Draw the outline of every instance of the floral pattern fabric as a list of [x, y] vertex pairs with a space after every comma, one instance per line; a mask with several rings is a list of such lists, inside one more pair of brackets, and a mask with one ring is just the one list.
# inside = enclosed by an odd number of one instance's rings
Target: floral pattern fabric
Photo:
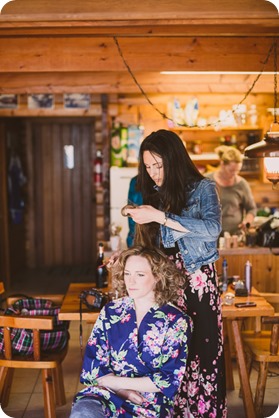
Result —
[[194, 273], [190, 274], [186, 270], [180, 253], [177, 251], [174, 253], [168, 253], [170, 259], [176, 264], [177, 268], [183, 271], [187, 278], [188, 284], [185, 291], [180, 290], [178, 296], [178, 306], [192, 317], [194, 324], [194, 330], [189, 349], [186, 372], [179, 390], [175, 403], [175, 418], [227, 418], [227, 412], [225, 371], [221, 309], [220, 297], [219, 296], [217, 275], [214, 264], [204, 265]]
[[[138, 328], [133, 298], [126, 297], [112, 301], [103, 307], [93, 329], [87, 344], [80, 381], [87, 387], [76, 395], [74, 403], [85, 396], [92, 396], [102, 401], [105, 417], [154, 417], [169, 418], [173, 416], [174, 399], [185, 373], [189, 342], [192, 332], [192, 321], [189, 316], [170, 303], [160, 307], [156, 305], [149, 310], [142, 320]], [[97, 386], [96, 378], [113, 372], [116, 376], [135, 377], [148, 376], [160, 390], [159, 392], [143, 392], [144, 401], [142, 405], [137, 405], [121, 398], [115, 393], [106, 388]]]

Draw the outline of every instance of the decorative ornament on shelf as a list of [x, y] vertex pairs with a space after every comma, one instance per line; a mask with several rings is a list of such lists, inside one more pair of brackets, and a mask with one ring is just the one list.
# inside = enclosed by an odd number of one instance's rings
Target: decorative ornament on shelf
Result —
[[111, 250], [114, 251], [119, 251], [121, 248], [121, 239], [120, 235], [119, 235], [122, 229], [122, 226], [114, 223], [112, 223], [110, 229], [110, 240]]
[[264, 139], [261, 141], [246, 147], [244, 151], [244, 155], [249, 158], [264, 158], [264, 163], [266, 178], [273, 184], [272, 189], [279, 189], [279, 124], [277, 120], [277, 41], [275, 40], [273, 45], [274, 57], [274, 120], [270, 127], [269, 131], [265, 135]]

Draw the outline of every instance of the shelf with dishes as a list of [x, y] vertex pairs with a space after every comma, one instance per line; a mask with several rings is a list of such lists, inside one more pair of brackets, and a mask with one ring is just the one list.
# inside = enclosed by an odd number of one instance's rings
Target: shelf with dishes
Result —
[[216, 132], [233, 131], [258, 131], [258, 130], [262, 131], [261, 127], [257, 125], [244, 125], [240, 126], [223, 126], [216, 128], [208, 126], [202, 127], [193, 126], [195, 127], [178, 126], [171, 128], [168, 129], [175, 132], [190, 131], [212, 131]]
[[[223, 127], [217, 130], [212, 127], [199, 128], [197, 127], [190, 128], [186, 127], [179, 127], [171, 128], [171, 130], [177, 133], [183, 141], [188, 151], [191, 158], [202, 173], [215, 170], [219, 163], [219, 159], [215, 149], [221, 145], [228, 145], [236, 147], [243, 153], [246, 146], [261, 140], [262, 138], [263, 129], [258, 126], [252, 126], [245, 125], [238, 127]], [[261, 178], [261, 165], [257, 159], [244, 159], [241, 175], [248, 178]]]
[[241, 151], [243, 151], [245, 147], [261, 140], [262, 139], [263, 129], [258, 126], [252, 126], [244, 125], [240, 127], [223, 127], [217, 130], [209, 127], [202, 128], [192, 127], [194, 128], [180, 127], [171, 128], [170, 130], [177, 133], [181, 138], [185, 144], [189, 152], [193, 151], [195, 145], [199, 143], [199, 151], [202, 153], [214, 152], [214, 150], [217, 146], [222, 144], [236, 146]]

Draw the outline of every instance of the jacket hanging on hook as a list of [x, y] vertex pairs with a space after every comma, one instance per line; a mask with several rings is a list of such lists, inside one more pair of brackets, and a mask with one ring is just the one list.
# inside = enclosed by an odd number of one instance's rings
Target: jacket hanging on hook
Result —
[[23, 217], [23, 212], [25, 205], [22, 191], [22, 187], [27, 181], [22, 170], [22, 167], [20, 159], [17, 155], [11, 157], [8, 170], [8, 181], [9, 203], [9, 208], [11, 216], [11, 219], [14, 224], [18, 224], [22, 223]]

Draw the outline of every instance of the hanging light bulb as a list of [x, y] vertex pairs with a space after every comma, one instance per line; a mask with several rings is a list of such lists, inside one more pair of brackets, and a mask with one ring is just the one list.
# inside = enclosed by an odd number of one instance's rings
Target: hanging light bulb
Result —
[[269, 131], [265, 135], [264, 139], [259, 142], [246, 147], [244, 151], [244, 155], [249, 158], [264, 158], [264, 163], [266, 178], [273, 183], [273, 189], [279, 189], [279, 124], [277, 121], [277, 41], [275, 40], [273, 45], [274, 55], [274, 121], [271, 125]]

